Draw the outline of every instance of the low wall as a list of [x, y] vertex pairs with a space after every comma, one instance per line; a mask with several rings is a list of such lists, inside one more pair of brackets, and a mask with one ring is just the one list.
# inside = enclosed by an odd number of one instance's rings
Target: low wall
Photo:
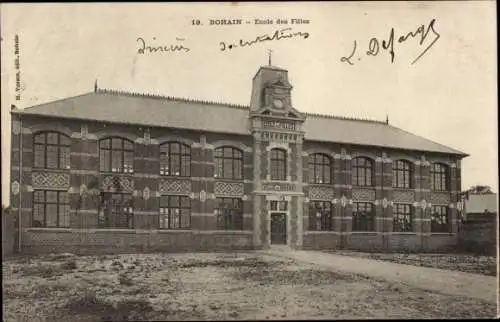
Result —
[[495, 255], [497, 251], [498, 237], [497, 235], [498, 229], [497, 217], [493, 215], [489, 217], [473, 220], [468, 220], [463, 223], [459, 235], [459, 246], [462, 251], [480, 254], [484, 254]]
[[451, 252], [456, 251], [458, 242], [458, 234], [438, 234], [434, 233], [430, 234], [400, 233], [359, 232], [346, 233], [332, 232], [310, 232], [304, 232], [303, 241], [303, 250], [324, 250], [345, 249], [372, 252], [370, 251], [391, 252]]
[[23, 231], [22, 238], [22, 253], [37, 254], [63, 252], [68, 252], [78, 254], [130, 253], [141, 252], [167, 252], [241, 250], [253, 249], [252, 231], [195, 231], [181, 230], [177, 231], [153, 230], [133, 230], [111, 229], [88, 230], [74, 229], [50, 229], [28, 228]]
[[2, 260], [10, 256], [15, 252], [16, 242], [15, 214], [8, 211], [2, 211]]

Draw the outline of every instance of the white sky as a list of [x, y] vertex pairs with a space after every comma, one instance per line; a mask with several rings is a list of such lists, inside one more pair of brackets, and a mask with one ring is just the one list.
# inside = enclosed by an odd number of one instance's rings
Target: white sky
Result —
[[[91, 91], [96, 77], [100, 87], [244, 104], [249, 104], [252, 78], [260, 65], [267, 65], [267, 49], [273, 49], [273, 64], [288, 69], [291, 83], [294, 87], [292, 99], [295, 107], [302, 111], [385, 120], [388, 113], [392, 125], [470, 154], [463, 162], [462, 189], [474, 184], [488, 184], [497, 192], [497, 87], [495, 2], [491, 1], [449, 2], [350, 3], [234, 3], [72, 4], [1, 4], [2, 57], [2, 99], [1, 103], [2, 145], [2, 204], [8, 204], [10, 144], [10, 105], [15, 104], [22, 108]], [[383, 50], [375, 57], [365, 56], [370, 38], [386, 39], [394, 26], [396, 39], [436, 18], [435, 29], [441, 36], [431, 49], [414, 65], [409, 64], [434, 38], [432, 31], [421, 47], [418, 38], [395, 44], [395, 62], [391, 65], [389, 53]], [[290, 26], [294, 32], [310, 32], [309, 39], [287, 39], [257, 43], [252, 46], [221, 52], [219, 43], [251, 39]], [[208, 19], [307, 19], [311, 24], [282, 26], [246, 24], [233, 26], [208, 26]], [[175, 37], [185, 38], [183, 44], [191, 49], [188, 53], [137, 54], [137, 37], [149, 42], [156, 36], [155, 44], [176, 44]], [[14, 35], [19, 34], [20, 43], [21, 101], [15, 102]], [[352, 53], [354, 40], [358, 41], [356, 57], [362, 58], [352, 66], [339, 59]], [[204, 26], [191, 26], [191, 19], [200, 19]]]

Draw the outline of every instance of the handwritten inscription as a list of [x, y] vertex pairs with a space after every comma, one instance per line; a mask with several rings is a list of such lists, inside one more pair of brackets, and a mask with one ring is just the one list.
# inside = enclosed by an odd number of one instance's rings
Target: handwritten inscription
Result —
[[[441, 36], [435, 29], [435, 25], [436, 19], [432, 19], [427, 26], [425, 25], [421, 25], [415, 30], [402, 35], [397, 38], [397, 44], [403, 44], [409, 39], [419, 38], [419, 46], [423, 46], [426, 39], [430, 36], [432, 39], [410, 64], [414, 64], [430, 50]], [[368, 56], [377, 56], [383, 49], [389, 53], [391, 63], [394, 63], [396, 55], [395, 48], [395, 31], [392, 27], [388, 38], [381, 41], [377, 37], [372, 37], [368, 43], [368, 49], [365, 54]], [[341, 57], [339, 60], [353, 66], [356, 59], [360, 61], [362, 57], [354, 57], [357, 49], [357, 43], [355, 39], [353, 47], [350, 55], [346, 57]]]
[[220, 51], [232, 50], [232, 49], [240, 47], [248, 47], [260, 42], [269, 41], [273, 41], [277, 40], [294, 38], [305, 39], [309, 38], [310, 34], [307, 32], [298, 31], [293, 33], [292, 28], [283, 28], [285, 29], [280, 29], [271, 34], [267, 34], [258, 36], [253, 39], [249, 40], [245, 40], [241, 39], [237, 42], [226, 42], [222, 41], [219, 43], [220, 47]]
[[[186, 39], [180, 38], [176, 38], [176, 41], [180, 43], [174, 45], [170, 44], [168, 45], [147, 44], [145, 38], [139, 37], [136, 41], [138, 45], [138, 49], [137, 50], [138, 54], [150, 54], [154, 53], [177, 52], [189, 52], [190, 50], [189, 48], [184, 46], [181, 42]], [[153, 37], [153, 41], [155, 41], [157, 37]]]

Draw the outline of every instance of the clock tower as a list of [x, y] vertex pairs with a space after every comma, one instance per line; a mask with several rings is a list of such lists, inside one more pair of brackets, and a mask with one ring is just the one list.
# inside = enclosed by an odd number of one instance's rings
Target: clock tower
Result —
[[303, 213], [302, 168], [302, 145], [304, 134], [302, 127], [306, 116], [293, 107], [291, 96], [292, 86], [288, 79], [288, 70], [273, 66], [262, 66], [253, 79], [252, 93], [249, 114], [253, 139], [254, 158], [253, 163], [254, 185], [253, 189], [254, 245], [258, 248], [266, 248], [274, 244], [283, 244], [296, 249], [302, 247]]

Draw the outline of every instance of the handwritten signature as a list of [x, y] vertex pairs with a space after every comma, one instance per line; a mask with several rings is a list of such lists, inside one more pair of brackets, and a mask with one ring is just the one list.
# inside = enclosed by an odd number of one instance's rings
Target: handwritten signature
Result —
[[[159, 53], [166, 52], [179, 52], [181, 51], [188, 52], [191, 50], [190, 49], [181, 44], [169, 45], [146, 45], [146, 41], [141, 37], [140, 37], [135, 41], [138, 43], [139, 47], [137, 50], [138, 54], [147, 54], [161, 52]], [[186, 39], [180, 38], [176, 38], [176, 41], [181, 42], [185, 40]], [[156, 40], [156, 37], [153, 37], [153, 40]]]
[[292, 28], [285, 28], [283, 29], [277, 30], [271, 35], [267, 34], [258, 36], [254, 39], [249, 41], [241, 39], [236, 43], [231, 43], [221, 42], [219, 43], [220, 47], [220, 51], [224, 51], [228, 49], [230, 50], [235, 48], [240, 47], [250, 46], [260, 42], [277, 40], [286, 39], [297, 37], [302, 37], [302, 39], [307, 39], [311, 35], [307, 32], [292, 32]]
[[[415, 64], [423, 55], [427, 53], [430, 48], [434, 46], [434, 45], [441, 36], [435, 29], [434, 25], [437, 19], [432, 19], [427, 26], [423, 25], [418, 27], [415, 32], [409, 32], [405, 35], [400, 36], [397, 41], [400, 44], [405, 42], [410, 38], [416, 38], [419, 34], [420, 36], [419, 44], [421, 47], [431, 31], [434, 36], [434, 38], [417, 57], [413, 60], [411, 64]], [[394, 44], [395, 46], [394, 37], [395, 32], [393, 27], [391, 29], [388, 40], [382, 40], [381, 44], [383, 50], [388, 50], [391, 57], [391, 63], [394, 63], [395, 57]], [[374, 37], [370, 39], [368, 46], [368, 51], [366, 51], [366, 55], [371, 56], [377, 56], [380, 51], [380, 41]], [[341, 57], [340, 62], [346, 62], [351, 65], [355, 65], [351, 60], [356, 53], [357, 45], [356, 39], [354, 42], [354, 47], [349, 57]], [[362, 59], [358, 57], [358, 61]]]

